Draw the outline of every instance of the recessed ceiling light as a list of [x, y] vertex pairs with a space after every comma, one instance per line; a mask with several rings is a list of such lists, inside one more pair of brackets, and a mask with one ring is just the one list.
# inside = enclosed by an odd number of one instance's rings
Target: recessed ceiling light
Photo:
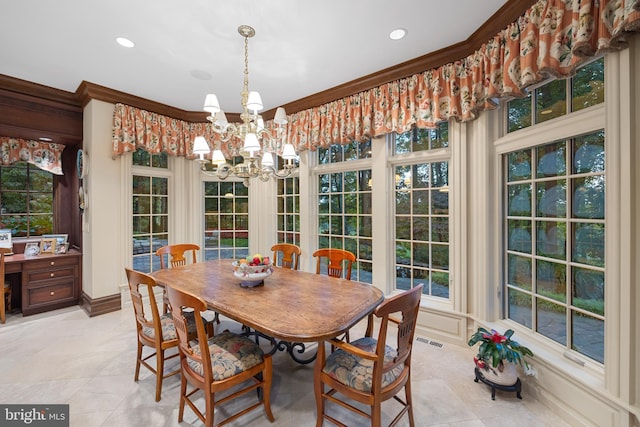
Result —
[[389, 33], [389, 37], [393, 40], [399, 40], [405, 37], [408, 31], [402, 28], [398, 28], [393, 30]]
[[39, 140], [45, 142], [49, 142], [53, 141], [53, 139], [48, 137], [39, 137]]
[[116, 39], [117, 43], [124, 47], [131, 48], [135, 46], [135, 43], [129, 39], [124, 37], [117, 37]]

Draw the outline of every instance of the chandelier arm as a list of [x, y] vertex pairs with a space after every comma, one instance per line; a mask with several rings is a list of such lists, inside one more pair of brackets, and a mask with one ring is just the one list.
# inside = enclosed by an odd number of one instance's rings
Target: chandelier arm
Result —
[[270, 174], [278, 178], [286, 178], [292, 175], [292, 168], [288, 167], [283, 168], [285, 169], [279, 170], [278, 170], [274, 168], [268, 168], [272, 170], [271, 171]]
[[222, 180], [224, 180], [230, 175], [231, 167], [229, 164], [225, 163], [225, 164], [218, 166], [216, 176]]

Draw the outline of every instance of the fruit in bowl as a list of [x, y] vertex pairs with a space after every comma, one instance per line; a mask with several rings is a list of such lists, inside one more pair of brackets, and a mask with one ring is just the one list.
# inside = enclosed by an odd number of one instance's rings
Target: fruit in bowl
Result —
[[259, 254], [256, 254], [245, 259], [241, 259], [232, 263], [235, 277], [241, 279], [241, 286], [246, 287], [251, 287], [259, 285], [263, 283], [263, 280], [271, 275], [273, 271], [273, 266], [269, 257], [264, 257]]

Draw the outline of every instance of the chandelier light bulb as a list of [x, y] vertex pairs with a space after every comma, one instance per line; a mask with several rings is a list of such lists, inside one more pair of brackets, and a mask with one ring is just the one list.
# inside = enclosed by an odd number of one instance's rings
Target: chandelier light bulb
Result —
[[211, 161], [213, 165], [219, 166], [227, 162], [225, 158], [224, 155], [220, 149], [217, 149], [213, 152]]
[[272, 153], [270, 152], [265, 152], [262, 157], [261, 165], [264, 167], [273, 167], [275, 163], [274, 164], [274, 159]]
[[293, 160], [297, 157], [294, 146], [290, 143], [286, 143], [283, 147], [283, 151], [282, 155], [283, 159], [288, 160]]
[[203, 154], [207, 154], [211, 151], [210, 150], [209, 146], [206, 140], [203, 136], [197, 136], [194, 141], [193, 153], [195, 154], [199, 154], [202, 160]]
[[221, 110], [217, 97], [215, 94], [207, 94], [205, 100], [203, 108], [205, 112], [206, 111], [212, 114], [212, 115], [215, 114]]
[[260, 94], [256, 91], [251, 91], [248, 95], [247, 108], [257, 114], [257, 112], [263, 109], [263, 105], [262, 100]]
[[274, 118], [274, 122], [279, 125], [283, 125], [287, 123], [288, 121], [286, 115], [286, 113], [283, 107], [278, 107], [275, 114]]
[[224, 127], [228, 126], [228, 121], [225, 114], [222, 110], [221, 110], [215, 114], [215, 124]]
[[243, 149], [248, 152], [252, 154], [253, 154], [253, 152], [259, 151], [261, 148], [259, 141], [256, 134], [254, 133], [247, 133], [245, 137]]

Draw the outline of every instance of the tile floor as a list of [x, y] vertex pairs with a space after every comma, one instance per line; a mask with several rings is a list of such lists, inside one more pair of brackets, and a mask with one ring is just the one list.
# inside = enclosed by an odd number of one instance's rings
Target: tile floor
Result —
[[[68, 403], [70, 407], [70, 423], [72, 427], [123, 426], [182, 426], [201, 425], [189, 409], [185, 409], [185, 422], [177, 423], [179, 384], [179, 376], [174, 376], [164, 382], [161, 402], [154, 402], [155, 377], [143, 367], [139, 382], [133, 382], [136, 351], [134, 317], [131, 308], [91, 318], [78, 306], [38, 315], [23, 317], [19, 314], [8, 315], [7, 323], [0, 326], [0, 402], [20, 404]], [[416, 426], [435, 426], [480, 427], [484, 426], [555, 427], [568, 425], [546, 407], [523, 392], [523, 400], [517, 400], [514, 393], [497, 392], [496, 401], [491, 401], [489, 387], [473, 381], [473, 349], [447, 344], [440, 348], [418, 340], [414, 346], [412, 378]], [[272, 391], [272, 408], [276, 421], [270, 424], [260, 409], [245, 415], [230, 426], [315, 426], [315, 403], [312, 385], [313, 367], [299, 365], [280, 352], [274, 356], [274, 381]], [[343, 409], [329, 404], [330, 412], [341, 415], [348, 426], [363, 426], [363, 420]], [[387, 424], [398, 405], [390, 400], [382, 406]], [[235, 322], [223, 321], [221, 328], [240, 329]], [[221, 407], [217, 420], [226, 415]], [[404, 419], [398, 424], [405, 427], [409, 423]], [[361, 336], [355, 330], [351, 336]]]

